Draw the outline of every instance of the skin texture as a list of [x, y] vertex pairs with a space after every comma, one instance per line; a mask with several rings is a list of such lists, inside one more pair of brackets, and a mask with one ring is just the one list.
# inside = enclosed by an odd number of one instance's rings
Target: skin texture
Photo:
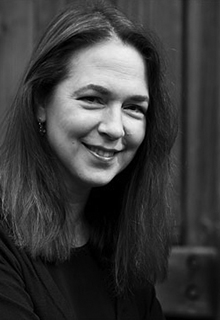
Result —
[[112, 39], [80, 50], [73, 54], [69, 66], [69, 77], [58, 85], [48, 104], [38, 108], [38, 118], [46, 122], [47, 133], [46, 137], [59, 161], [63, 175], [63, 181], [71, 193], [77, 195], [87, 194], [92, 187], [105, 185], [109, 182], [130, 163], [144, 138], [146, 127], [145, 115], [148, 107], [149, 94], [144, 61], [138, 51], [131, 46], [123, 43], [117, 39]]

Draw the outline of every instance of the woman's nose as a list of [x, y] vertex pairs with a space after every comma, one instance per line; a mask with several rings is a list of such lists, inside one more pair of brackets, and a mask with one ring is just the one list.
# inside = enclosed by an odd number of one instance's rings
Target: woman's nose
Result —
[[109, 137], [110, 139], [115, 140], [120, 138], [124, 136], [125, 132], [123, 122], [121, 107], [120, 108], [116, 108], [110, 107], [110, 108], [104, 111], [102, 119], [98, 127], [99, 134], [103, 134]]

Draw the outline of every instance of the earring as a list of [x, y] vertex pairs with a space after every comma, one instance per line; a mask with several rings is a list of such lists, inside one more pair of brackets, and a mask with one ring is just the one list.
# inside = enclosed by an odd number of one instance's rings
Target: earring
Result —
[[39, 130], [39, 134], [40, 132], [41, 136], [44, 136], [46, 133], [46, 129], [45, 122], [42, 122], [39, 118], [38, 122]]

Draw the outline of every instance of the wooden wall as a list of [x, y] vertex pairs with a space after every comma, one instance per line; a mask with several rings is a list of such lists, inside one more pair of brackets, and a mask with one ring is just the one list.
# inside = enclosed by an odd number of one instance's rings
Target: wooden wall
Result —
[[[176, 232], [178, 236], [171, 258], [171, 269], [177, 270], [177, 274], [187, 282], [187, 268], [180, 269], [180, 264], [187, 260], [189, 252], [194, 253], [201, 263], [200, 268], [201, 272], [198, 279], [207, 277], [203, 274], [209, 273], [209, 266], [208, 262], [213, 255], [213, 251], [218, 250], [220, 223], [219, 225], [220, 209], [220, 82], [220, 0], [112, 0], [130, 17], [140, 22], [146, 28], [150, 27], [158, 33], [165, 47], [168, 66], [167, 77], [172, 98], [179, 111], [180, 126], [179, 135], [174, 150], [176, 165], [174, 172], [174, 194], [172, 205], [177, 221]], [[12, 100], [19, 80], [35, 44], [48, 23], [59, 10], [66, 4], [75, 0], [0, 0], [0, 117], [3, 118], [3, 114]], [[164, 287], [161, 292], [165, 310], [172, 315], [203, 316], [198, 310], [205, 306], [204, 316], [214, 316], [214, 312], [207, 302], [207, 287], [205, 282], [202, 287], [206, 291], [202, 298], [196, 298], [193, 303], [185, 293], [186, 287], [181, 293], [177, 292], [175, 283], [171, 283], [171, 287]], [[164, 295], [169, 296], [170, 290], [175, 293], [169, 300], [171, 304], [163, 299]], [[180, 299], [175, 299], [175, 294]]]

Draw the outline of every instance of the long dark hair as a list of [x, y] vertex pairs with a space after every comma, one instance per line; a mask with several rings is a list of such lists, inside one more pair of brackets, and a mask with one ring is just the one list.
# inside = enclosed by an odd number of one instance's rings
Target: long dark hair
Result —
[[103, 1], [90, 1], [78, 2], [57, 16], [49, 26], [33, 54], [9, 114], [7, 131], [1, 149], [0, 175], [2, 206], [2, 216], [8, 225], [15, 243], [29, 252], [34, 258], [40, 256], [48, 261], [67, 259], [70, 254], [72, 241], [74, 236], [69, 228], [68, 215], [65, 211], [65, 195], [61, 185], [57, 165], [46, 139], [40, 136], [37, 123], [36, 112], [39, 103], [46, 102], [52, 95], [56, 87], [68, 74], [69, 61], [75, 50], [115, 37], [134, 47], [142, 54], [147, 67], [150, 98], [150, 103], [146, 118], [146, 135], [135, 157], [127, 168], [112, 180], [107, 186], [93, 189], [88, 201], [85, 214], [92, 231], [90, 241], [103, 256], [111, 257], [117, 290], [122, 291], [126, 288], [129, 280], [134, 279], [154, 281], [164, 276], [167, 264], [167, 258], [171, 237], [167, 193], [170, 177], [171, 151], [176, 135], [176, 122], [174, 110], [165, 88], [160, 58], [152, 36], [133, 23], [115, 8]]

